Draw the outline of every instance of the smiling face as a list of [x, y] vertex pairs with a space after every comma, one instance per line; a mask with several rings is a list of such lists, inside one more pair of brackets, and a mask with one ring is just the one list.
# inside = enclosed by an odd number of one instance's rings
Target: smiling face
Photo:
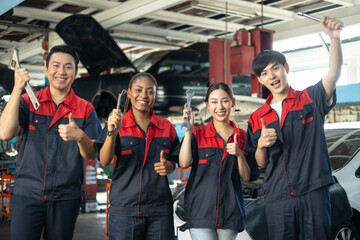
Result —
[[155, 103], [156, 95], [156, 86], [154, 82], [150, 79], [147, 77], [140, 77], [132, 83], [131, 88], [128, 89], [128, 96], [131, 102], [132, 107], [133, 111], [145, 112], [148, 113], [154, 104]]
[[273, 95], [273, 103], [278, 102], [283, 100], [288, 94], [290, 87], [287, 80], [287, 74], [289, 71], [289, 67], [287, 63], [283, 65], [279, 63], [275, 62], [268, 64], [261, 73], [259, 77], [257, 77], [260, 83], [264, 85], [266, 88], [270, 90]]
[[61, 52], [56, 52], [52, 54], [47, 67], [45, 67], [45, 73], [49, 81], [51, 90], [63, 92], [69, 92], [72, 84], [73, 83], [77, 73], [73, 56], [69, 54]]
[[214, 90], [210, 93], [208, 101], [206, 103], [207, 108], [211, 114], [213, 118], [214, 121], [225, 122], [229, 121], [229, 119], [231, 112], [232, 107], [235, 106], [235, 99], [231, 98], [231, 97], [225, 90], [221, 89], [218, 89]]

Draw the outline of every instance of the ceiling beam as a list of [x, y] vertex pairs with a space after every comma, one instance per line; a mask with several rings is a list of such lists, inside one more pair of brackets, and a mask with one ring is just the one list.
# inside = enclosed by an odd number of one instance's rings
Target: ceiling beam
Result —
[[353, 1], [351, 0], [324, 0], [327, 2], [335, 4], [342, 5], [348, 7], [354, 6]]
[[15, 41], [1, 40], [0, 41], [0, 46], [1, 48], [5, 48], [5, 49], [14, 47], [14, 46], [18, 48], [25, 45], [27, 43]]
[[[41, 41], [39, 40], [35, 40], [33, 41], [28, 43], [23, 46], [19, 47], [19, 57], [20, 61], [34, 56], [42, 53], [43, 50], [41, 45]], [[4, 53], [0, 55], [0, 63], [7, 64], [9, 63], [10, 57], [7, 53]], [[58, 39], [54, 41], [54, 45], [57, 45], [62, 43], [62, 39], [58, 38]]]
[[259, 4], [242, 0], [231, 1], [225, 0], [211, 0], [211, 3], [217, 3], [217, 4], [225, 6], [226, 2], [228, 2], [228, 7], [235, 8], [250, 10], [251, 11], [256, 12], [259, 17], [263, 14], [264, 17], [274, 18], [275, 19], [279, 19], [287, 21], [291, 21], [295, 20], [296, 14], [292, 11], [277, 8], [269, 6], [264, 5], [263, 8], [263, 13], [261, 4]]
[[[275, 25], [268, 29], [275, 30], [274, 40], [279, 40], [291, 38], [314, 33], [322, 32], [321, 28], [320, 23], [308, 19], [304, 19]], [[359, 24], [360, 14], [360, 5], [357, 5], [350, 8], [345, 8], [329, 11], [326, 12], [326, 15], [337, 18], [344, 22], [346, 28], [347, 25], [352, 25]]]
[[[293, 6], [299, 5], [299, 0], [291, 0], [287, 1], [281, 2], [277, 4], [276, 3], [276, 7], [281, 8], [289, 8]], [[312, 1], [313, 0], [302, 0], [301, 3], [301, 4], [305, 4]]]
[[93, 17], [102, 24], [103, 27], [107, 29], [114, 27], [123, 23], [130, 22], [137, 19], [142, 17], [150, 13], [165, 9], [185, 1], [186, 0], [144, 0], [140, 1], [129, 1], [122, 3], [117, 6], [107, 10], [101, 12], [94, 15]]
[[170, 49], [177, 49], [181, 48], [181, 46], [169, 44], [162, 43], [156, 42], [152, 42], [143, 40], [129, 39], [124, 38], [123, 36], [119, 37], [115, 35], [114, 37], [113, 37], [116, 43], [121, 44], [127, 44], [140, 46], [153, 48]]
[[84, 7], [89, 8], [94, 8], [98, 9], [103, 10], [109, 9], [115, 7], [120, 4], [118, 2], [108, 1], [90, 0], [49, 0], [55, 2], [59, 2], [63, 4], [67, 4], [71, 5]]
[[[147, 15], [146, 17], [163, 21], [169, 22], [180, 23], [184, 23], [188, 25], [191, 25], [204, 28], [207, 29], [212, 29], [224, 31], [225, 29], [226, 22], [218, 20], [200, 17], [194, 16], [187, 14], [178, 13], [169, 11], [158, 11]], [[229, 31], [234, 31], [234, 32], [240, 29], [240, 28], [244, 28], [248, 29], [253, 28], [255, 27], [250, 25], [245, 25], [234, 23], [228, 22], [227, 27]]]
[[18, 7], [13, 8], [13, 15], [15, 16], [24, 17], [53, 22], [58, 22], [67, 17], [71, 15], [71, 14], [56, 11], [52, 11], [40, 9], [35, 8], [18, 6]]
[[[25, 59], [39, 53], [42, 49], [41, 46], [41, 42], [35, 40], [21, 47], [19, 47], [19, 58], [20, 60]], [[7, 64], [8, 64], [10, 60], [10, 56], [6, 53], [1, 55], [0, 56], [0, 63]], [[35, 51], [35, 54], [34, 53]]]
[[131, 32], [157, 36], [166, 38], [167, 39], [171, 39], [183, 41], [204, 42], [205, 42], [210, 38], [212, 38], [216, 36], [209, 35], [205, 35], [193, 33], [184, 32], [166, 29], [157, 28], [153, 27], [137, 25], [136, 24], [126, 23], [114, 28], [115, 30], [119, 30]]
[[[190, 41], [194, 41], [194, 42], [198, 41], [203, 42], [210, 38], [215, 36], [207, 36], [199, 34], [190, 33], [178, 31], [173, 30], [163, 29], [152, 27], [137, 25], [135, 24], [125, 23], [114, 28], [114, 30], [120, 30], [132, 32], [137, 33], [152, 35], [164, 37], [170, 39], [175, 39], [183, 41], [185, 40]], [[14, 10], [14, 15], [22, 17], [28, 17], [34, 14], [39, 15], [39, 19], [42, 20], [52, 22], [58, 22], [62, 19], [70, 15], [71, 14], [66, 14], [53, 11], [49, 11], [45, 10], [26, 7], [15, 7]]]

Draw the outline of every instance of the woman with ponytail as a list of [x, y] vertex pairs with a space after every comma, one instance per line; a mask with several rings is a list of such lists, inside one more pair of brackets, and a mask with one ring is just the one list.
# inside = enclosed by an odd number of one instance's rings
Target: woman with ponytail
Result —
[[155, 102], [157, 83], [156, 79], [149, 73], [138, 73], [131, 79], [127, 92], [127, 103], [122, 117], [120, 110], [113, 109], [106, 126], [96, 144], [99, 150], [99, 159], [102, 166], [107, 166], [116, 156], [116, 162], [109, 196], [110, 200], [109, 217], [109, 235], [111, 240], [138, 240], [143, 239], [170, 240], [174, 239], [173, 212], [173, 202], [167, 175], [175, 169], [175, 163], [179, 160], [175, 150], [180, 143], [174, 127], [168, 120], [154, 115], [152, 108]]

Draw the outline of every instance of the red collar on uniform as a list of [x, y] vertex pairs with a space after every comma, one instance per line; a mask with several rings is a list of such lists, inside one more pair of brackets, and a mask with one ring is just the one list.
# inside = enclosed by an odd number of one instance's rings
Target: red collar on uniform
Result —
[[[132, 112], [132, 108], [123, 116], [122, 121], [122, 126], [127, 127], [132, 127], [136, 126], [136, 122]], [[158, 118], [153, 112], [154, 111], [150, 110], [151, 117], [150, 122], [156, 127], [160, 129], [164, 129], [161, 125]]]
[[[73, 109], [76, 109], [76, 100], [75, 98], [76, 96], [73, 90], [71, 88], [70, 91], [63, 103], [64, 104], [69, 107]], [[42, 92], [42, 94], [40, 98], [38, 99], [40, 104], [42, 102], [46, 102], [48, 101], [53, 102], [50, 92], [50, 86], [47, 86]]]
[[[263, 116], [270, 111], [271, 108], [270, 103], [273, 98], [273, 94], [271, 93], [267, 98], [265, 103], [261, 109], [260, 113], [260, 117]], [[291, 87], [290, 88], [288, 95], [284, 100], [287, 100], [291, 102], [298, 97], [298, 96], [300, 92], [295, 90]]]
[[[213, 120], [211, 120], [206, 126], [205, 124], [205, 129], [204, 133], [205, 131], [204, 137], [214, 137], [216, 134], [217, 133], [213, 123]], [[237, 127], [234, 122], [230, 121], [230, 123], [234, 129], [233, 135], [234, 134], [238, 134], [239, 137], [240, 133], [241, 132], [239, 132]]]

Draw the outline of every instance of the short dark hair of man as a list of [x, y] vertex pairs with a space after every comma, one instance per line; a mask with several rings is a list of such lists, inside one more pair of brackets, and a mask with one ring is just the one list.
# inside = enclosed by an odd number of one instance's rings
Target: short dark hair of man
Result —
[[266, 50], [262, 52], [255, 57], [252, 64], [252, 69], [254, 73], [256, 76], [260, 77], [262, 71], [271, 63], [279, 63], [283, 65], [284, 66], [286, 62], [286, 60], [285, 56], [281, 53], [277, 51], [273, 50]]
[[49, 62], [53, 53], [60, 52], [66, 53], [71, 55], [72, 56], [73, 56], [75, 64], [75, 69], [77, 72], [78, 68], [79, 58], [77, 53], [76, 52], [73, 48], [66, 45], [56, 45], [58, 46], [54, 46], [50, 51], [46, 59], [46, 66], [48, 69]]

